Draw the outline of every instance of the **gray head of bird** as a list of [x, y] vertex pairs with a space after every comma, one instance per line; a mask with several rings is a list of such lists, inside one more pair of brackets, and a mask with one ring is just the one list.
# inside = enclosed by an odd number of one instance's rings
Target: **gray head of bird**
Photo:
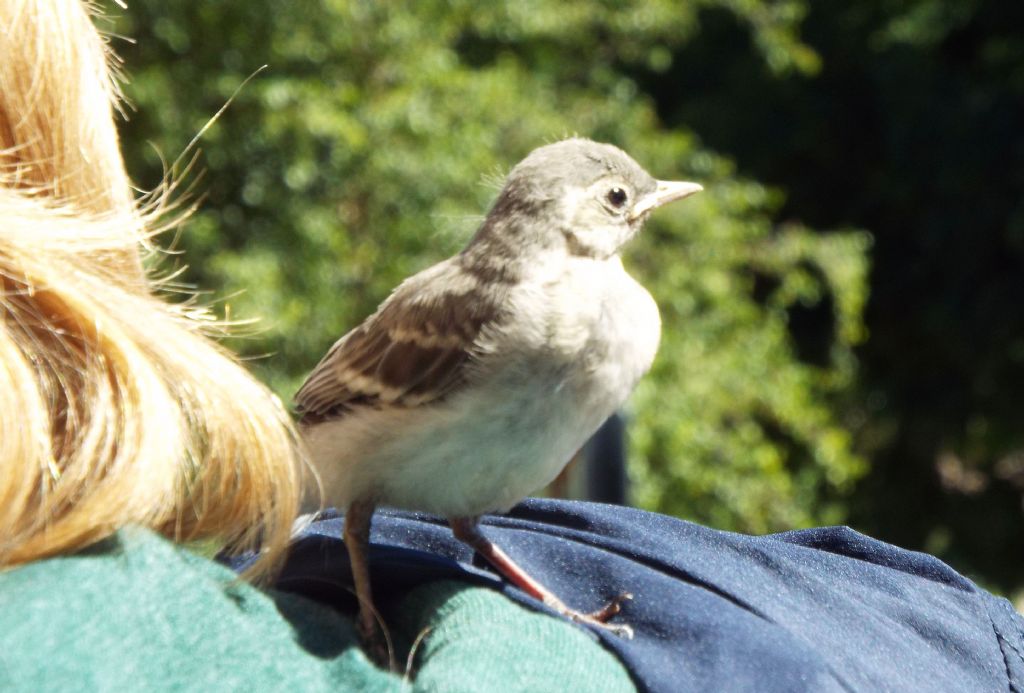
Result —
[[581, 138], [572, 138], [537, 148], [512, 169], [485, 221], [471, 243], [543, 249], [563, 245], [571, 254], [599, 258], [611, 257], [641, 229], [651, 211], [667, 203], [687, 197], [703, 190], [701, 185], [689, 182], [656, 180], [622, 150], [614, 146]]

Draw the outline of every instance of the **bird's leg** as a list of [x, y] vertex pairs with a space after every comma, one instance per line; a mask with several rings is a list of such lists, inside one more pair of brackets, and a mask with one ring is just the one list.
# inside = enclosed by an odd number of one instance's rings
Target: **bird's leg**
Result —
[[390, 667], [390, 659], [388, 643], [382, 628], [378, 626], [378, 614], [373, 603], [370, 579], [368, 551], [371, 521], [375, 506], [372, 501], [361, 500], [352, 502], [345, 512], [344, 525], [344, 540], [348, 551], [357, 600], [359, 605], [357, 631], [367, 651], [379, 664]]
[[448, 518], [454, 536], [470, 546], [490, 563], [500, 573], [512, 583], [530, 595], [569, 619], [597, 627], [631, 639], [633, 634], [631, 627], [624, 625], [607, 623], [608, 619], [620, 612], [622, 602], [632, 598], [632, 594], [624, 593], [618, 596], [602, 609], [596, 612], [588, 614], [579, 612], [570, 608], [554, 594], [531, 576], [508, 556], [503, 550], [483, 536], [479, 529], [477, 517]]

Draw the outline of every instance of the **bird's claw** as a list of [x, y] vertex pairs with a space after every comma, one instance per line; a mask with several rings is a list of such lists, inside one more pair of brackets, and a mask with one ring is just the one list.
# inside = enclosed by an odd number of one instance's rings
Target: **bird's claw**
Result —
[[606, 622], [621, 611], [623, 602], [633, 599], [633, 594], [624, 592], [613, 599], [600, 610], [590, 613], [583, 613], [565, 608], [564, 615], [575, 622], [585, 624], [627, 639], [632, 639], [634, 635], [633, 629], [629, 625]]
[[370, 622], [360, 619], [357, 625], [357, 634], [364, 651], [370, 660], [379, 667], [394, 671], [395, 667], [388, 638], [381, 627], [376, 622]]
[[604, 623], [621, 611], [623, 602], [633, 600], [633, 595], [628, 592], [623, 592], [618, 595], [600, 610], [591, 613], [589, 616], [598, 621]]

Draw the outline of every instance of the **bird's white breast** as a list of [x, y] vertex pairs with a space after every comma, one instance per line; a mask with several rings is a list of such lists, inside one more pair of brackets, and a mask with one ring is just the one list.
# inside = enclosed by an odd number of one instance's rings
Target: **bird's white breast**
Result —
[[312, 429], [306, 439], [323, 480], [328, 503], [346, 506], [350, 500], [370, 493], [382, 504], [452, 516], [469, 516], [506, 509], [550, 482], [600, 424], [620, 407], [653, 360], [661, 333], [657, 307], [647, 292], [625, 272], [618, 257], [606, 260], [563, 256], [538, 265], [529, 280], [520, 284], [510, 297], [510, 320], [484, 338], [476, 378], [464, 389], [438, 404], [406, 410], [363, 410]]

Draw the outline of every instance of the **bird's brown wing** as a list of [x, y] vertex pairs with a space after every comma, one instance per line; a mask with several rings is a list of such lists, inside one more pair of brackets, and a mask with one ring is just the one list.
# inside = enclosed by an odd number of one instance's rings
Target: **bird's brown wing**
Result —
[[381, 306], [377, 312], [334, 344], [297, 393], [295, 400], [303, 424], [341, 417], [358, 406], [417, 406], [445, 397], [464, 384], [480, 336], [485, 327], [501, 320], [498, 297], [479, 291], [475, 278], [465, 274], [455, 265], [443, 264], [405, 281]]

